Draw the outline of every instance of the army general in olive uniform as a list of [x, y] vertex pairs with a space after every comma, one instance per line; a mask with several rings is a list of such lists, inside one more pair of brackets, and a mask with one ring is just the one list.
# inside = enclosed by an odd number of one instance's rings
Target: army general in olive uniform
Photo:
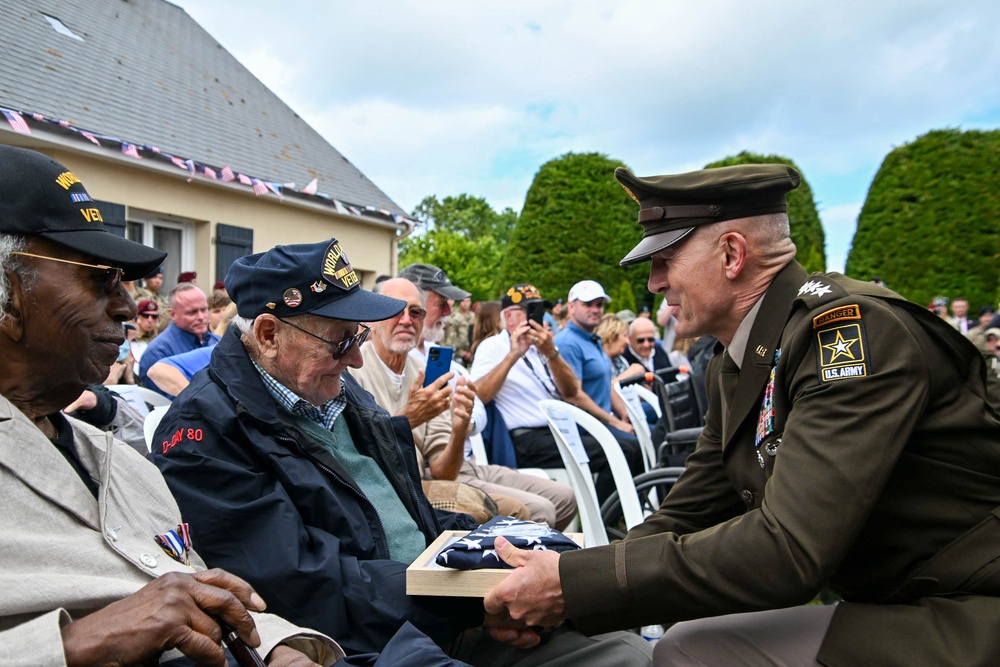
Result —
[[[677, 621], [655, 648], [656, 665], [1000, 665], [1000, 423], [994, 385], [976, 348], [943, 321], [890, 291], [834, 273], [808, 275], [794, 259], [784, 196], [799, 184], [799, 174], [785, 165], [742, 165], [679, 175], [639, 178], [620, 168], [616, 176], [639, 203], [645, 236], [621, 264], [652, 260], [649, 289], [664, 293], [681, 336], [715, 335], [726, 349], [709, 366], [707, 424], [684, 473], [659, 510], [616, 544], [559, 555], [499, 548], [502, 557], [520, 568], [486, 597], [487, 610], [505, 609], [530, 625], [553, 626], [568, 618], [585, 633]], [[837, 606], [802, 606], [826, 587], [844, 598]]]

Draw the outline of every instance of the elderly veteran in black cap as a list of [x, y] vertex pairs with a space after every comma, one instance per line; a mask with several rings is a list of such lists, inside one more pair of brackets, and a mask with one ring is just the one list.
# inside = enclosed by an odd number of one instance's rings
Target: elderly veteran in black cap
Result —
[[135, 317], [136, 307], [121, 282], [144, 275], [161, 262], [165, 254], [107, 232], [99, 209], [75, 174], [46, 155], [23, 149], [0, 145], [0, 517], [0, 663], [30, 665], [150, 664], [184, 655], [202, 665], [225, 665], [220, 621], [232, 626], [245, 643], [258, 649], [274, 665], [330, 663], [344, 654], [331, 640], [267, 614], [250, 614], [264, 609], [264, 602], [246, 582], [222, 570], [208, 570], [186, 540], [181, 516], [159, 472], [124, 442], [59, 412], [89, 384], [103, 381], [125, 338], [123, 323]]
[[[799, 184], [799, 174], [785, 165], [745, 165], [643, 179], [619, 169], [615, 176], [638, 201], [645, 237], [621, 263], [652, 262], [648, 287], [665, 295], [681, 336], [716, 335], [724, 349], [709, 364], [707, 423], [685, 472], [656, 513], [631, 530], [623, 542], [572, 554], [516, 553], [504, 545], [497, 552], [520, 568], [486, 598], [486, 608], [534, 624], [551, 625], [570, 618], [585, 633], [656, 623], [675, 623], [654, 649], [657, 665], [986, 665], [1000, 662], [1000, 434], [995, 387], [976, 348], [944, 321], [882, 287], [834, 273], [807, 275], [794, 257], [783, 195]], [[844, 599], [837, 606], [802, 606], [826, 589]]]

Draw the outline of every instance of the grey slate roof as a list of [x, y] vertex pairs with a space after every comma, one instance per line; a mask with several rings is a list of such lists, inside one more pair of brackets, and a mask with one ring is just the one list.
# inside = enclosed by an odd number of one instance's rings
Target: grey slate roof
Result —
[[[301, 188], [318, 176], [320, 192], [343, 201], [386, 209], [397, 214], [407, 214], [361, 172], [245, 68], [182, 9], [164, 0], [17, 0], [5, 3], [0, 28], [0, 105], [69, 121], [76, 127], [114, 136], [134, 144], [155, 146], [167, 152], [216, 167], [230, 165], [235, 171], [279, 183], [294, 182]], [[42, 14], [58, 18], [84, 41], [58, 34]]]

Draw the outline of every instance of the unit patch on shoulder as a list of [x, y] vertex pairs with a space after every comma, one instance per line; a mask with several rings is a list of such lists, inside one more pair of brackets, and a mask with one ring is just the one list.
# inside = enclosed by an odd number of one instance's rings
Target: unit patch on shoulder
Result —
[[816, 332], [817, 340], [817, 353], [820, 379], [824, 382], [830, 382], [868, 376], [870, 360], [867, 356], [867, 346], [863, 322], [859, 319], [855, 322], [830, 327]]
[[[322, 278], [328, 283], [344, 290], [351, 290], [359, 284], [359, 279], [349, 262], [339, 242], [334, 241], [327, 249], [323, 259]], [[313, 291], [321, 291], [314, 287]]]
[[857, 320], [861, 319], [860, 309], [858, 305], [854, 304], [850, 305], [842, 306], [824, 312], [813, 318], [813, 328], [818, 329], [824, 326], [840, 321]]

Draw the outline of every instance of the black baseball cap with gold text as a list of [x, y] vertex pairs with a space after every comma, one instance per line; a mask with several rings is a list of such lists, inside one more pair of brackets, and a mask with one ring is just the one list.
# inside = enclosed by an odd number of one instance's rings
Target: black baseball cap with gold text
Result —
[[123, 268], [123, 280], [135, 280], [148, 274], [162, 262], [167, 253], [132, 241], [112, 233], [105, 227], [100, 210], [78, 177], [63, 165], [42, 153], [18, 147], [0, 145], [0, 233], [42, 237], [66, 247], [89, 255], [111, 266]]

